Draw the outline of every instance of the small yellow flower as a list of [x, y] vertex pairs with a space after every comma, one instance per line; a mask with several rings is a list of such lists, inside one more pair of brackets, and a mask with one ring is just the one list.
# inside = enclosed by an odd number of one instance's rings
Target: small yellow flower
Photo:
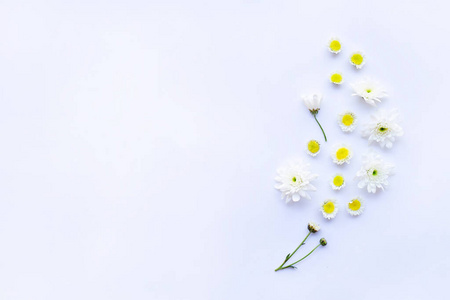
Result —
[[345, 112], [338, 115], [338, 123], [343, 132], [352, 132], [356, 127], [357, 119], [356, 115], [352, 112], [348, 111]]
[[351, 64], [355, 66], [358, 69], [362, 68], [362, 66], [366, 63], [366, 59], [364, 54], [363, 53], [358, 51], [351, 54], [350, 59]]
[[340, 52], [341, 50], [341, 44], [339, 40], [340, 39], [335, 38], [331, 38], [329, 41], [328, 46], [329, 51], [336, 54]]
[[347, 207], [347, 212], [353, 216], [357, 216], [361, 214], [364, 210], [364, 202], [361, 197], [356, 197], [354, 198], [348, 202]]
[[349, 163], [353, 155], [353, 153], [350, 147], [346, 145], [342, 144], [338, 145], [333, 146], [332, 158], [335, 164], [341, 165], [344, 163]]
[[330, 183], [333, 189], [335, 190], [339, 190], [345, 186], [345, 180], [343, 175], [341, 174], [336, 174], [332, 179]]
[[333, 199], [328, 199], [324, 201], [321, 206], [321, 211], [323, 215], [323, 217], [327, 219], [331, 219], [335, 217], [338, 211], [338, 209], [336, 201]]
[[320, 152], [320, 143], [316, 140], [310, 140], [307, 144], [307, 153], [312, 156], [314, 157], [315, 156]]
[[336, 72], [335, 72], [330, 75], [330, 81], [334, 84], [339, 85], [343, 83], [343, 81], [344, 83], [342, 73]]

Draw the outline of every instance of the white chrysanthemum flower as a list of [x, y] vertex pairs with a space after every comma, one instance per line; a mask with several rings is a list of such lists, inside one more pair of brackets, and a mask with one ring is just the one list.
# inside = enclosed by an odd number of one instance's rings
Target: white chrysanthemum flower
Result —
[[307, 144], [307, 153], [312, 156], [315, 157], [320, 151], [320, 143], [316, 140], [310, 140]]
[[331, 38], [329, 41], [327, 46], [330, 52], [335, 53], [333, 54], [338, 54], [341, 50], [341, 44], [339, 39], [337, 38]]
[[331, 155], [334, 163], [341, 165], [344, 163], [350, 163], [350, 160], [353, 156], [353, 152], [350, 147], [344, 144], [338, 144], [333, 147], [333, 151]]
[[374, 141], [378, 143], [382, 147], [392, 148], [393, 144], [397, 137], [403, 136], [403, 130], [398, 124], [398, 119], [399, 115], [398, 111], [395, 109], [389, 112], [382, 110], [380, 110], [371, 116], [371, 121], [366, 124], [363, 129], [362, 134], [363, 137], [367, 137], [370, 145]]
[[338, 72], [333, 72], [335, 73], [331, 73], [330, 78], [330, 82], [334, 84], [339, 85], [343, 83], [344, 82], [342, 73]]
[[282, 192], [282, 199], [286, 199], [286, 203], [291, 200], [295, 202], [299, 201], [302, 197], [306, 198], [311, 199], [307, 191], [314, 191], [317, 189], [310, 183], [319, 176], [314, 174], [309, 171], [309, 164], [306, 164], [299, 160], [288, 163], [289, 164], [285, 165], [277, 170], [278, 175], [275, 179], [279, 184], [274, 187]]
[[333, 199], [328, 199], [324, 201], [321, 206], [321, 211], [323, 215], [324, 218], [329, 219], [333, 219], [336, 215], [338, 211], [338, 209], [337, 202]]
[[335, 190], [339, 190], [345, 186], [345, 180], [343, 175], [341, 174], [337, 174], [332, 178], [330, 183], [334, 191]]
[[305, 105], [310, 111], [312, 113], [316, 112], [320, 110], [321, 103], [323, 98], [322, 94], [318, 93], [316, 93], [314, 94], [306, 95], [302, 96], [303, 101]]
[[356, 115], [353, 112], [347, 111], [338, 115], [338, 123], [343, 132], [352, 132], [356, 127], [357, 123], [357, 119]]
[[389, 176], [393, 173], [394, 165], [387, 163], [377, 154], [373, 152], [371, 152], [363, 157], [363, 164], [359, 171], [356, 174], [356, 179], [359, 180], [358, 185], [359, 188], [367, 187], [367, 191], [370, 193], [375, 193], [378, 188], [384, 191], [384, 187], [388, 185], [388, 180]]
[[361, 214], [364, 210], [364, 202], [362, 198], [360, 197], [355, 197], [347, 203], [347, 210], [349, 214], [353, 216], [357, 216]]
[[308, 229], [311, 233], [315, 233], [319, 231], [320, 230], [320, 226], [317, 224], [313, 222], [309, 222], [307, 227]]
[[356, 67], [357, 69], [361, 69], [364, 65], [366, 63], [366, 59], [365, 54], [359, 51], [352, 53], [350, 57], [350, 63]]
[[383, 86], [378, 82], [367, 78], [361, 81], [351, 84], [352, 89], [353, 87], [354, 94], [351, 96], [358, 96], [364, 99], [365, 102], [373, 106], [377, 106], [375, 101], [381, 102], [381, 99], [387, 96], [387, 94]]

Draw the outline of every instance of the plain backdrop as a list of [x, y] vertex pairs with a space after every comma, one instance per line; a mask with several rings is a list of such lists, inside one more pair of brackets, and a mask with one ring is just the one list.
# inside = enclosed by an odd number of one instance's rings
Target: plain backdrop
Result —
[[[82, 0], [78, 1], [0, 1], [0, 142], [0, 299], [156, 299], [448, 299], [449, 267], [449, 132], [450, 27], [448, 1], [277, 1], [273, 0], [209, 1]], [[356, 113], [361, 126], [376, 109], [400, 109], [405, 135], [388, 151], [360, 137], [360, 127], [352, 134], [343, 134], [336, 123], [337, 114], [348, 108]], [[312, 199], [286, 204], [273, 186], [277, 168], [290, 158], [303, 158], [319, 176]], [[361, 164], [361, 155], [372, 148], [397, 167], [388, 190], [372, 195], [356, 187], [353, 177]], [[318, 91], [325, 95], [319, 117], [330, 139], [316, 158], [307, 157], [304, 144], [312, 138], [324, 141], [317, 124], [300, 101], [300, 95]], [[297, 254], [298, 259], [315, 246], [321, 236], [327, 238], [328, 246], [319, 249], [294, 270], [274, 271], [289, 251], [293, 250], [307, 233], [306, 225], [309, 220], [319, 222], [322, 228]], [[375, 109], [352, 95], [349, 84], [367, 76], [380, 80], [390, 95]], [[330, 148], [341, 141], [352, 145], [355, 155], [350, 164], [339, 168], [331, 162]], [[334, 220], [326, 221], [319, 211], [319, 203], [326, 198], [336, 198], [342, 209]], [[344, 203], [357, 194], [366, 200], [366, 212], [355, 219], [345, 212]], [[360, 50], [367, 54], [367, 65], [357, 72], [348, 62], [349, 53]], [[330, 176], [341, 171], [349, 181], [343, 191], [333, 192], [329, 185]], [[332, 35], [341, 38], [343, 49], [339, 56], [327, 52], [326, 43]], [[337, 88], [328, 82], [329, 73], [336, 70], [343, 72], [345, 83]]]

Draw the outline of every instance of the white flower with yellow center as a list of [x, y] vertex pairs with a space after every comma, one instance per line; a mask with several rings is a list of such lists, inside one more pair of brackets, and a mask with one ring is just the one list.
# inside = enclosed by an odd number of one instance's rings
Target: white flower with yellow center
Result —
[[387, 94], [383, 86], [378, 82], [368, 78], [355, 83], [351, 84], [354, 92], [351, 96], [358, 96], [362, 98], [367, 103], [372, 106], [376, 106], [376, 102], [381, 102], [381, 99], [387, 96]]
[[353, 216], [357, 216], [361, 214], [364, 210], [364, 203], [363, 199], [359, 197], [356, 197], [352, 199], [347, 203], [347, 210], [349, 214]]
[[356, 174], [356, 178], [359, 182], [358, 183], [358, 188], [367, 188], [368, 193], [376, 193], [377, 189], [384, 190], [384, 187], [389, 185], [388, 180], [389, 176], [393, 174], [394, 165], [387, 163], [382, 160], [381, 156], [371, 151], [370, 153], [363, 156], [363, 164], [359, 171]]
[[338, 54], [341, 50], [341, 44], [339, 39], [337, 38], [331, 38], [328, 43], [328, 47], [329, 51], [335, 54]]
[[356, 67], [357, 69], [361, 69], [364, 65], [366, 63], [366, 59], [365, 54], [359, 51], [352, 53], [350, 57], [350, 63]]
[[356, 127], [357, 123], [357, 119], [356, 115], [353, 112], [347, 111], [338, 115], [338, 123], [343, 132], [352, 132]]
[[315, 157], [320, 151], [320, 143], [316, 140], [310, 140], [307, 144], [307, 153], [312, 156]]
[[371, 116], [371, 121], [366, 124], [365, 125], [362, 132], [362, 136], [368, 138], [369, 144], [373, 142], [377, 142], [381, 147], [392, 148], [394, 141], [399, 137], [403, 135], [403, 129], [399, 126], [398, 121], [399, 113], [395, 108], [394, 110], [387, 112], [383, 110], [380, 110]]
[[310, 183], [319, 176], [314, 174], [309, 171], [309, 164], [306, 164], [299, 160], [293, 161], [278, 169], [277, 171], [278, 175], [275, 179], [278, 184], [274, 186], [282, 193], [282, 199], [286, 199], [286, 203], [291, 200], [295, 202], [299, 201], [302, 197], [305, 198], [312, 199], [306, 191], [314, 191], [317, 189]]
[[338, 72], [335, 72], [330, 75], [330, 82], [336, 85], [339, 85], [343, 83], [344, 82], [342, 73]]
[[333, 147], [333, 151], [331, 155], [334, 163], [341, 165], [345, 163], [349, 164], [351, 159], [353, 155], [353, 153], [350, 147], [344, 144], [338, 144], [340, 145], [336, 145]]
[[324, 201], [321, 206], [321, 211], [323, 215], [324, 218], [329, 219], [333, 219], [336, 215], [338, 211], [338, 209], [337, 202], [333, 199], [328, 199]]
[[330, 183], [334, 191], [335, 190], [339, 190], [345, 186], [345, 179], [343, 175], [341, 174], [338, 174], [334, 175]]

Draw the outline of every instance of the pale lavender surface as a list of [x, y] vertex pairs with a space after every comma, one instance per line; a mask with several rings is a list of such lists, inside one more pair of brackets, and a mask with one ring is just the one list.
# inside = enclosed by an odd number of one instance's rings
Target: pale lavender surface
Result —
[[[358, 1], [246, 1], [70, 1], [2, 1], [0, 12], [0, 75], [2, 104], [0, 111], [0, 183], [0, 299], [336, 299], [346, 295], [346, 299], [446, 299], [449, 276], [449, 183], [448, 132], [450, 64], [448, 54], [450, 47], [447, 1], [378, 1], [368, 4]], [[368, 143], [356, 133], [342, 134], [336, 122], [336, 114], [347, 108], [354, 110], [362, 122], [374, 109], [352, 96], [347, 82], [370, 75], [385, 83], [390, 95], [379, 107], [401, 109], [405, 134], [389, 151], [372, 146], [398, 167], [387, 192], [370, 196], [352, 183], [338, 193], [331, 190], [328, 182], [331, 175], [340, 170], [349, 178], [355, 173]], [[276, 168], [287, 158], [306, 158], [320, 175], [312, 200], [286, 205], [273, 187]], [[323, 235], [330, 243], [300, 264], [298, 270], [272, 271], [305, 235], [308, 220], [318, 221], [323, 228], [297, 254], [306, 253]], [[318, 158], [309, 158], [303, 151], [309, 138], [322, 139], [320, 130], [299, 99], [300, 94], [318, 90], [324, 93], [323, 107], [318, 116], [329, 137]], [[332, 222], [322, 218], [318, 207], [322, 198], [335, 197], [341, 204], [354, 195], [364, 196], [367, 205], [365, 214], [353, 219], [342, 209]], [[337, 141], [351, 144], [356, 155], [349, 166], [334, 166], [328, 152]], [[368, 64], [358, 72], [347, 61], [351, 50], [365, 50]], [[336, 56], [326, 52], [326, 42], [333, 34], [342, 38], [343, 52]], [[330, 71], [341, 70], [347, 83], [337, 88], [327, 82]]]

